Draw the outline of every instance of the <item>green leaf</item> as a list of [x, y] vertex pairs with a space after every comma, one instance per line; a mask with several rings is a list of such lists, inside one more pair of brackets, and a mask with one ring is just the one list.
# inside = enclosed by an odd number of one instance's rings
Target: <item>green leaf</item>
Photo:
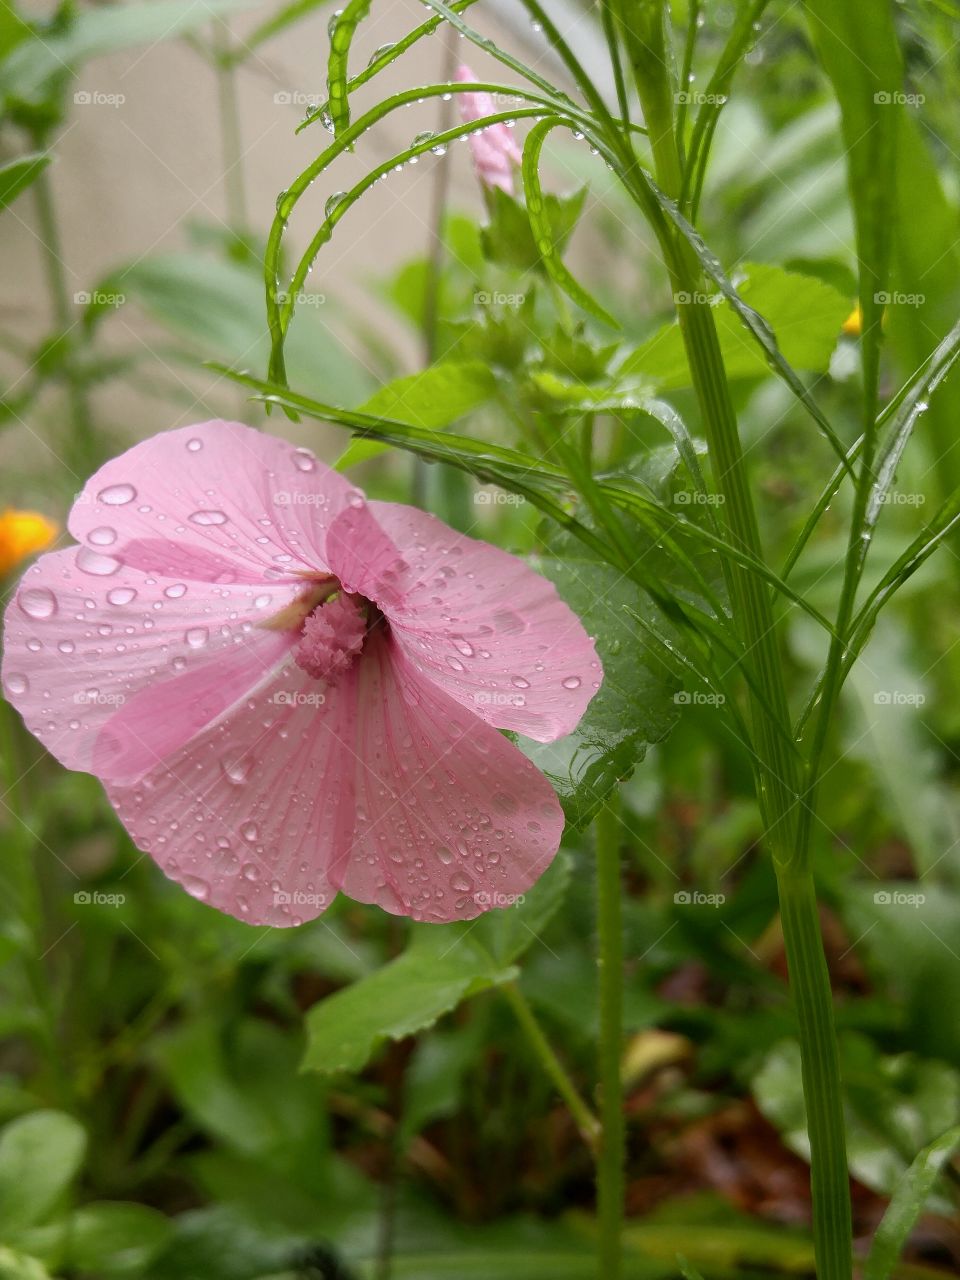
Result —
[[58, 1205], [83, 1162], [87, 1141], [83, 1127], [71, 1115], [52, 1110], [34, 1112], [10, 1122], [0, 1136], [0, 1234], [8, 1239], [16, 1233], [42, 1222]]
[[517, 971], [511, 966], [503, 967], [459, 925], [415, 927], [410, 946], [402, 955], [381, 970], [322, 1001], [307, 1013], [308, 1046], [303, 1068], [328, 1074], [360, 1071], [384, 1039], [400, 1039], [426, 1029], [470, 995], [513, 979]]
[[407, 949], [390, 964], [320, 1002], [306, 1016], [308, 1043], [303, 1068], [327, 1074], [360, 1071], [385, 1039], [400, 1039], [431, 1027], [466, 998], [514, 979], [518, 974], [513, 962], [531, 945], [560, 904], [570, 875], [567, 855], [560, 853], [538, 882], [513, 906], [489, 911], [475, 921], [445, 925], [414, 925]]
[[68, 71], [75, 72], [90, 59], [123, 49], [158, 43], [184, 34], [206, 24], [217, 15], [252, 7], [256, 0], [205, 0], [201, 6], [193, 0], [136, 0], [130, 3], [83, 9], [76, 13], [63, 30], [20, 41], [0, 68], [0, 79], [6, 96], [28, 101], [43, 93], [46, 83]]
[[478, 362], [445, 361], [434, 365], [420, 372], [400, 378], [385, 385], [360, 407], [360, 411], [375, 417], [397, 421], [421, 428], [438, 429], [450, 426], [495, 395], [497, 387], [495, 376], [489, 367]]
[[99, 1277], [140, 1276], [144, 1268], [161, 1250], [172, 1234], [172, 1223], [160, 1212], [141, 1204], [105, 1201], [92, 1203], [74, 1212], [58, 1236], [67, 1240], [65, 1265]]
[[[270, 344], [263, 308], [262, 285], [257, 267], [225, 260], [205, 252], [158, 254], [115, 271], [95, 289], [85, 319], [92, 325], [112, 314], [111, 299], [122, 298], [124, 306], [134, 301], [186, 344], [190, 359], [219, 358], [265, 365]], [[289, 365], [299, 379], [323, 386], [331, 398], [351, 402], [369, 393], [370, 380], [365, 369], [346, 352], [334, 333], [336, 308], [322, 293], [306, 295], [300, 308], [301, 320], [287, 345]]]
[[[746, 264], [741, 268], [744, 278], [737, 288], [744, 303], [762, 316], [775, 335], [781, 354], [794, 368], [820, 372], [826, 369], [838, 340], [844, 318], [849, 312], [849, 299], [816, 277], [800, 275], [769, 264]], [[664, 327], [626, 358], [618, 371], [619, 378], [642, 377], [666, 390], [690, 385], [691, 379], [679, 326], [674, 323]], [[729, 303], [718, 292], [714, 310], [727, 376], [731, 378], [761, 377], [771, 372], [768, 362]]]
[[51, 1280], [50, 1274], [37, 1259], [10, 1249], [0, 1243], [0, 1280]]
[[960, 1144], [960, 1125], [952, 1128], [922, 1150], [917, 1156], [897, 1186], [875, 1234], [864, 1269], [863, 1280], [887, 1280], [892, 1275], [902, 1250], [945, 1164]]
[[[481, 231], [481, 242], [484, 254], [489, 261], [508, 268], [524, 271], [543, 269], [542, 254], [534, 236], [528, 211], [520, 201], [497, 187], [486, 194], [490, 221]], [[587, 188], [583, 187], [571, 195], [564, 197], [549, 193], [544, 196], [540, 224], [558, 253], [565, 247], [583, 211]]]
[[626, 611], [631, 609], [662, 624], [661, 616], [647, 596], [609, 565], [587, 558], [580, 548], [566, 545], [566, 537], [554, 547], [564, 546], [564, 554], [540, 559], [537, 567], [551, 580], [594, 638], [603, 669], [603, 681], [574, 733], [550, 744], [523, 743], [523, 750], [548, 777], [561, 798], [568, 821], [578, 828], [587, 824], [618, 781], [629, 776], [652, 744], [665, 738], [677, 720], [680, 709], [673, 698], [680, 685], [672, 671], [649, 648], [644, 629]]
[[0, 209], [6, 208], [10, 204], [28, 187], [37, 179], [53, 158], [48, 153], [32, 153], [12, 160], [0, 166]]
[[370, 0], [349, 0], [342, 11], [334, 18], [331, 32], [327, 79], [329, 95], [329, 109], [336, 134], [349, 126], [350, 118], [347, 83], [347, 76], [349, 52], [357, 26], [369, 14]]

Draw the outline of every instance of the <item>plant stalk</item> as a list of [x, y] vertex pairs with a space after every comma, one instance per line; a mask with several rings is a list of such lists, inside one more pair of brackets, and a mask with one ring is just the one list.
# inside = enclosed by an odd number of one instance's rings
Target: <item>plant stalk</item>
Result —
[[[809, 863], [809, 838], [796, 844], [797, 829], [809, 836], [809, 822], [798, 823], [800, 779], [797, 761], [788, 744], [790, 720], [781, 660], [768, 590], [753, 574], [735, 563], [726, 563], [725, 572], [747, 662], [763, 698], [748, 689], [757, 766], [758, 794], [767, 839], [777, 872], [783, 932], [801, 1044], [803, 1083], [811, 1151], [811, 1181], [817, 1273], [821, 1280], [850, 1280], [852, 1269], [852, 1229], [840, 1073], [829, 976], [821, 936], [815, 886]], [[678, 307], [680, 325], [705, 430], [716, 483], [725, 497], [724, 511], [732, 538], [745, 551], [763, 560], [757, 520], [718, 337], [704, 277], [692, 248], [676, 233], [668, 263]], [[682, 189], [682, 170], [675, 130], [662, 4], [647, 0], [639, 6], [627, 44], [652, 148], [658, 184], [675, 199]]]
[[619, 796], [615, 792], [596, 816], [598, 975], [600, 1027], [599, 1048], [600, 1133], [597, 1157], [597, 1186], [599, 1234], [598, 1273], [601, 1280], [620, 1280], [622, 1272], [622, 1240], [625, 1181], [625, 1143], [621, 1067], [623, 1035], [622, 1019], [623, 952], [620, 868], [620, 835]]

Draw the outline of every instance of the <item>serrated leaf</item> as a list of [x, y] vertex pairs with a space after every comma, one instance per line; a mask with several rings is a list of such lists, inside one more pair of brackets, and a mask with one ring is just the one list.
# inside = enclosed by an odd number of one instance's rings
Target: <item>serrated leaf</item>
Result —
[[[481, 242], [484, 254], [491, 261], [502, 266], [531, 272], [541, 267], [541, 253], [535, 241], [526, 209], [519, 201], [499, 188], [494, 188], [486, 197], [491, 220], [481, 231]], [[559, 197], [550, 192], [544, 196], [544, 216], [549, 226], [551, 240], [558, 252], [565, 246], [581, 215], [586, 197], [586, 187], [566, 197]]]
[[[795, 368], [818, 372], [827, 368], [850, 305], [848, 299], [817, 277], [800, 275], [769, 264], [746, 264], [742, 269], [745, 279], [737, 286], [742, 300], [769, 323], [784, 358]], [[690, 385], [690, 375], [679, 325], [674, 323], [665, 326], [627, 357], [617, 372], [620, 379], [641, 377], [665, 390]], [[740, 318], [718, 292], [714, 313], [728, 378], [762, 377], [771, 371], [755, 340], [747, 333]]]
[[50, 1110], [34, 1112], [14, 1120], [0, 1133], [0, 1233], [7, 1240], [19, 1232], [43, 1221], [58, 1204], [81, 1166], [86, 1150], [87, 1140], [85, 1130], [73, 1117], [62, 1112]]

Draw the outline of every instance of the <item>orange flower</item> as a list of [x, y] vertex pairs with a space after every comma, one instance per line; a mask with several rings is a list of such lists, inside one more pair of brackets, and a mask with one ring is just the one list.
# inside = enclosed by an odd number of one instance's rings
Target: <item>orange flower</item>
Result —
[[59, 525], [37, 512], [7, 508], [0, 516], [0, 576], [6, 575], [26, 558], [47, 547], [59, 533]]

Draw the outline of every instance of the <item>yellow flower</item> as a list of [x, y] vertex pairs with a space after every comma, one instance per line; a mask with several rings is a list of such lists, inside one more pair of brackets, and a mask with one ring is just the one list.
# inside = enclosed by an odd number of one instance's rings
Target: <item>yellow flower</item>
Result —
[[842, 332], [849, 336], [859, 336], [862, 332], [862, 314], [859, 303], [842, 324]]
[[6, 575], [26, 558], [48, 546], [59, 533], [59, 525], [37, 512], [7, 508], [0, 516], [0, 576]]

